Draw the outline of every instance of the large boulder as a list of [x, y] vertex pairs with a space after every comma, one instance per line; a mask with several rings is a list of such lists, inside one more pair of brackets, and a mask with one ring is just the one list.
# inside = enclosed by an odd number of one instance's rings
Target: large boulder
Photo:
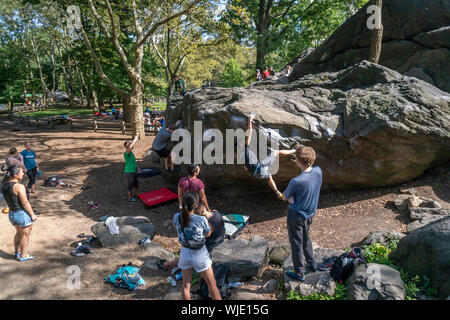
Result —
[[269, 241], [261, 237], [255, 236], [249, 240], [243, 239], [237, 239], [226, 241], [215, 248], [211, 253], [212, 260], [216, 263], [228, 264], [230, 268], [229, 271], [229, 281], [244, 281], [254, 276], [261, 277], [268, 264], [268, 245]]
[[[382, 66], [364, 61], [339, 72], [309, 75], [286, 85], [278, 84], [273, 81], [261, 81], [248, 88], [210, 88], [189, 93], [182, 98], [177, 97], [171, 100], [167, 112], [170, 124], [183, 118], [183, 127], [195, 136], [195, 125], [201, 123], [203, 134], [208, 129], [219, 129], [225, 139], [227, 129], [246, 129], [248, 115], [253, 111], [256, 115], [256, 132], [279, 144], [281, 149], [290, 148], [295, 142], [313, 147], [317, 154], [317, 163], [323, 170], [323, 187], [342, 188], [379, 187], [399, 184], [418, 177], [428, 168], [447, 161], [450, 157], [450, 95], [423, 81], [406, 76]], [[255, 179], [239, 164], [219, 164], [209, 165], [201, 164], [201, 177], [210, 187], [227, 188], [227, 193], [240, 188], [244, 191], [268, 187], [265, 181]], [[291, 157], [280, 157], [280, 163], [276, 178], [280, 188], [285, 187], [291, 178], [300, 173]], [[193, 142], [192, 161], [200, 155]], [[203, 149], [210, 146], [210, 142], [203, 142]], [[210, 130], [203, 137], [209, 137]], [[235, 155], [241, 154], [235, 148]], [[224, 141], [224, 155], [226, 150]]]
[[[445, 91], [450, 92], [450, 27], [450, 5], [449, 1], [433, 0], [383, 0], [382, 21], [384, 27], [382, 49], [379, 63], [406, 75], [416, 77], [440, 88]], [[371, 30], [366, 26], [370, 15], [366, 12], [370, 2], [342, 24], [324, 43], [314, 50], [309, 50], [289, 63], [295, 65], [290, 77], [291, 81], [312, 73], [336, 71], [351, 65], [369, 57]]]
[[348, 283], [347, 295], [349, 300], [404, 300], [406, 295], [405, 287], [399, 272], [391, 267], [384, 265], [370, 263], [366, 265], [363, 264], [359, 265], [349, 278]]
[[450, 217], [445, 217], [413, 231], [399, 242], [397, 250], [391, 252], [389, 257], [402, 267], [411, 275], [427, 276], [431, 281], [432, 286], [438, 290], [440, 297], [445, 298], [450, 295]]
[[119, 228], [119, 234], [111, 234], [108, 228], [105, 224], [105, 222], [101, 222], [94, 224], [91, 228], [91, 230], [99, 240], [100, 244], [105, 247], [113, 247], [126, 244], [136, 244], [145, 237], [153, 239], [155, 235], [155, 228], [148, 218], [141, 216], [134, 217], [134, 216], [117, 217], [117, 224]]
[[[268, 252], [269, 258], [269, 262], [272, 264], [282, 264], [291, 253], [291, 245], [288, 239], [282, 239], [284, 240], [280, 240], [270, 241], [269, 244], [269, 254]], [[315, 249], [319, 247], [317, 243], [313, 242], [312, 243], [313, 249]]]

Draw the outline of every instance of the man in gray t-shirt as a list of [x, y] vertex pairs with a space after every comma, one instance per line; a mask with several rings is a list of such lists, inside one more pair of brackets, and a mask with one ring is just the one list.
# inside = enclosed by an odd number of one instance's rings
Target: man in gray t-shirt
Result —
[[303, 260], [304, 255], [308, 266], [311, 271], [316, 271], [316, 266], [313, 254], [312, 242], [310, 238], [309, 231], [311, 225], [317, 208], [322, 180], [322, 172], [319, 166], [313, 166], [316, 158], [315, 151], [309, 147], [300, 147], [296, 152], [296, 162], [302, 173], [298, 176], [292, 179], [283, 194], [283, 200], [289, 201], [287, 220], [287, 228], [292, 251], [292, 257], [294, 270], [287, 270], [286, 275], [292, 278], [300, 281], [304, 281], [305, 268]]
[[171, 166], [170, 170], [169, 169], [169, 156], [171, 155], [171, 151], [168, 146], [173, 132], [177, 128], [178, 122], [177, 123], [166, 128], [162, 128], [156, 135], [152, 145], [152, 149], [162, 158], [164, 159], [165, 170], [169, 171], [172, 170], [174, 172], [174, 164], [171, 160]]

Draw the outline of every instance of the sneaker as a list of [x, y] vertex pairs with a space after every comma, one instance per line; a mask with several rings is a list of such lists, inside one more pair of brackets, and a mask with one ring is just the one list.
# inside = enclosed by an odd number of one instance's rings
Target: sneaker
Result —
[[295, 280], [303, 282], [304, 280], [305, 282], [305, 275], [302, 273], [299, 274], [295, 272], [296, 271], [292, 269], [290, 270], [286, 270], [285, 274], [289, 277]]
[[134, 202], [138, 201], [134, 198], [129, 198], [131, 199], [127, 201], [129, 202]]
[[317, 267], [316, 263], [312, 263], [314, 264], [308, 264], [307, 266], [311, 272], [315, 272], [317, 271]]
[[21, 255], [21, 253], [20, 252], [16, 252], [15, 255], [15, 259], [18, 260], [19, 260], [19, 259]]
[[322, 271], [327, 271], [331, 270], [332, 267], [336, 260], [336, 258], [332, 257], [333, 258], [328, 258], [323, 261], [322, 263], [318, 264], [318, 269]]
[[19, 257], [19, 261], [21, 262], [31, 260], [32, 260], [36, 257], [26, 254], [28, 255], [24, 256], [20, 255]]

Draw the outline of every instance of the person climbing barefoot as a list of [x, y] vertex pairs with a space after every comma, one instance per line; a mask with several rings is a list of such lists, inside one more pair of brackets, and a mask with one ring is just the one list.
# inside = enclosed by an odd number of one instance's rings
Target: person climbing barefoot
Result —
[[278, 198], [282, 200], [282, 193], [278, 190], [274, 180], [269, 172], [270, 167], [274, 164], [276, 159], [278, 155], [290, 155], [295, 153], [297, 151], [295, 149], [289, 150], [276, 150], [271, 152], [266, 158], [261, 161], [258, 161], [257, 157], [250, 149], [250, 144], [252, 136], [252, 124], [254, 116], [251, 115], [248, 119], [247, 125], [248, 135], [246, 138], [244, 148], [245, 162], [244, 167], [247, 171], [251, 173], [258, 179], [262, 179], [267, 180], [268, 185], [275, 193]]
[[140, 169], [137, 164], [135, 156], [132, 151], [133, 148], [138, 139], [138, 135], [137, 134], [132, 142], [127, 141], [123, 144], [126, 149], [124, 153], [125, 165], [125, 173], [128, 185], [127, 194], [128, 192], [128, 202], [136, 202], [137, 200], [132, 197], [132, 192], [134, 188], [135, 194], [138, 194], [138, 182], [137, 173]]

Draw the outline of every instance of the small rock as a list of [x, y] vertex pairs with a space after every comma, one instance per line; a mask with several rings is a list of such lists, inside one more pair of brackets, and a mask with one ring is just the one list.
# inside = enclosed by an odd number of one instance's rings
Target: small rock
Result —
[[414, 196], [408, 198], [407, 203], [408, 208], [415, 207], [421, 206], [419, 205], [422, 204], [423, 201], [418, 197]]
[[320, 272], [308, 273], [305, 276], [305, 281], [301, 282], [294, 280], [290, 278], [285, 275], [285, 287], [287, 291], [291, 291], [291, 290], [299, 292], [303, 296], [309, 296], [314, 293], [319, 294], [334, 295], [336, 288], [336, 284], [328, 271], [318, 271]]
[[237, 288], [230, 290], [230, 300], [273, 300], [273, 298], [260, 293], [253, 292], [240, 288]]
[[408, 224], [406, 229], [407, 233], [411, 233], [416, 230], [426, 226], [431, 223], [444, 218], [443, 216], [437, 215], [431, 215], [419, 220], [415, 221], [409, 224]]
[[376, 243], [380, 243], [384, 245], [386, 245], [389, 239], [390, 239], [394, 238], [399, 239], [403, 238], [406, 235], [402, 233], [394, 230], [380, 230], [378, 231], [374, 231], [369, 234], [361, 243], [362, 246], [367, 245], [371, 245]]
[[275, 293], [278, 289], [278, 281], [275, 279], [271, 279], [262, 286], [261, 289], [264, 293]]

